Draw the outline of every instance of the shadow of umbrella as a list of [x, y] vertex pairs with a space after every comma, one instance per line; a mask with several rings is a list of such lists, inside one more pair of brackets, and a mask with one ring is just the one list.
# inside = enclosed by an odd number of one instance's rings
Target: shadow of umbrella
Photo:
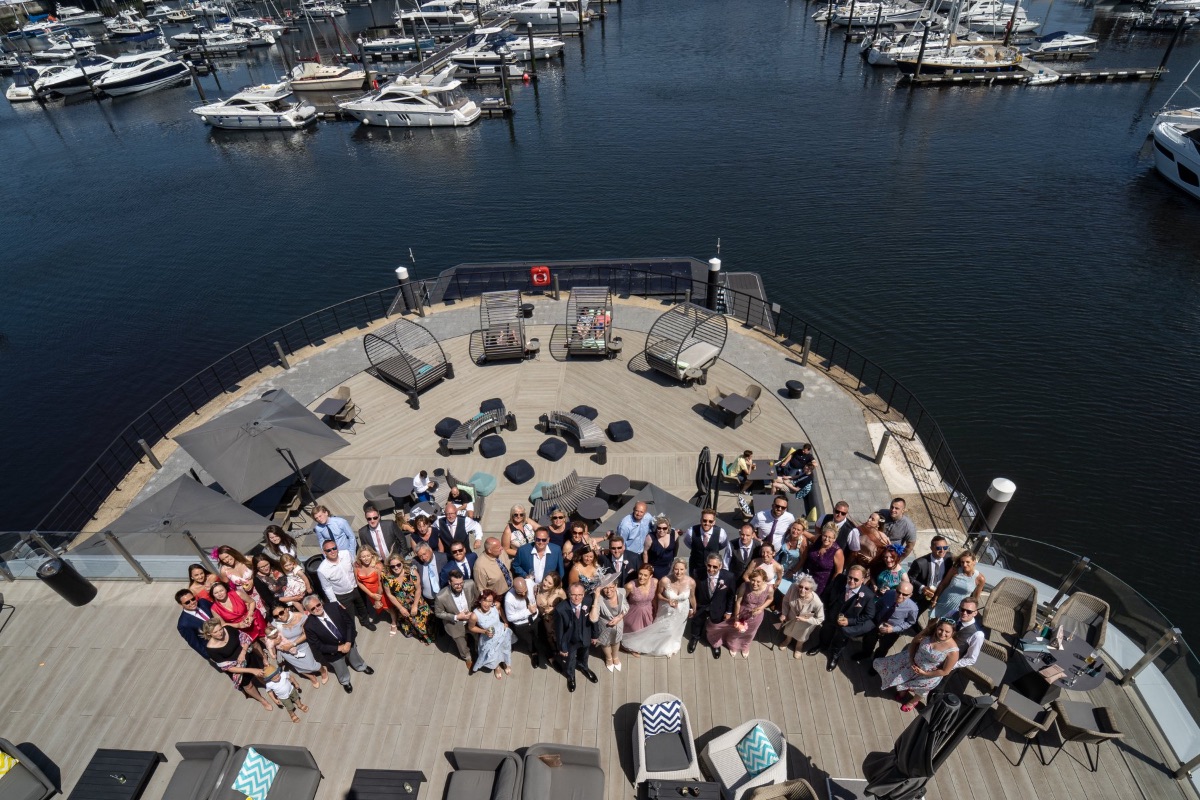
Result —
[[324, 424], [319, 418], [284, 391], [273, 390], [250, 402], [176, 437], [175, 441], [207, 472], [219, 483], [222, 490], [241, 504], [292, 474], [303, 483], [311, 500], [311, 490], [301, 470], [327, 455], [349, 445], [344, 439]]
[[962, 739], [977, 725], [981, 716], [995, 700], [990, 696], [966, 698], [947, 693], [932, 695], [928, 705], [898, 738], [891, 753], [869, 753], [863, 765], [863, 773], [867, 781], [865, 795], [880, 800], [915, 800], [924, 796], [926, 785]]

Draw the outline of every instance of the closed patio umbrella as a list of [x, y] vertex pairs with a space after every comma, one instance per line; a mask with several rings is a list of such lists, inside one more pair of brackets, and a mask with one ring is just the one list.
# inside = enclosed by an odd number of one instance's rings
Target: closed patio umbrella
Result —
[[176, 437], [175, 441], [206, 471], [219, 483], [222, 490], [239, 502], [244, 502], [269, 487], [294, 474], [302, 478], [299, 471], [349, 443], [322, 422], [319, 418], [284, 391], [273, 390], [250, 402]]

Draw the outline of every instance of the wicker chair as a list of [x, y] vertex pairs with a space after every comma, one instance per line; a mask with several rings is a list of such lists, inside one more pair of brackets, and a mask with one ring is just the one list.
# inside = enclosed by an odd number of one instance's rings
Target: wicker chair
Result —
[[1036, 587], [1026, 581], [1006, 576], [994, 587], [989, 595], [986, 606], [980, 611], [980, 622], [988, 631], [989, 639], [992, 635], [1006, 637], [1011, 645], [1034, 625], [1036, 617], [1037, 593]]
[[1097, 597], [1084, 593], [1075, 593], [1055, 612], [1052, 623], [1056, 626], [1064, 626], [1067, 632], [1083, 637], [1089, 644], [1096, 648], [1101, 648], [1104, 644], [1110, 608], [1106, 602]]
[[[680, 703], [682, 729], [676, 734], [663, 733], [650, 737], [646, 736], [643, 716], [639, 707], [633, 732], [633, 752], [635, 772], [634, 787], [646, 780], [699, 780], [701, 775], [694, 739], [687, 710], [678, 697], [665, 693], [656, 693], [646, 698], [641, 705], [645, 706], [675, 701]], [[687, 762], [685, 767], [678, 769], [655, 769], [655, 754], [647, 755], [647, 738], [656, 740], [666, 737], [663, 741], [653, 744], [651, 750], [664, 750], [658, 745], [669, 744], [670, 753], [665, 753], [669, 758]], [[675, 751], [682, 744], [682, 753]]]
[[759, 402], [763, 388], [760, 384], [750, 384], [743, 393], [744, 396], [752, 400], [753, 404], [750, 410], [747, 414], [746, 421], [751, 421], [759, 415], [762, 409]]
[[[1123, 734], [1116, 727], [1109, 709], [1105, 707], [1095, 707], [1087, 702], [1056, 700], [1053, 705], [1062, 739], [1064, 743], [1046, 765], [1050, 765], [1069, 741], [1082, 743], [1088, 760], [1088, 767], [1093, 772], [1097, 771], [1100, 753], [1100, 746], [1104, 741], [1123, 738]], [[1088, 744], [1096, 744], [1096, 750], [1094, 759]]]
[[[742, 724], [711, 741], [700, 754], [701, 766], [709, 777], [720, 784], [724, 800], [740, 800], [754, 788], [787, 780], [787, 743], [780, 729], [769, 720], [755, 719]], [[748, 773], [736, 749], [739, 742], [756, 726], [760, 724], [780, 759], [773, 765], [754, 776]]]
[[332, 417], [333, 420], [341, 429], [349, 425], [353, 433], [352, 427], [355, 422], [362, 422], [359, 416], [359, 407], [352, 401], [350, 388], [346, 386], [339, 386], [336, 393], [336, 398], [345, 401], [343, 409]]
[[1039, 737], [1053, 726], [1057, 717], [1056, 710], [1048, 710], [1020, 694], [1006, 684], [1001, 689], [993, 711], [996, 721], [1024, 738], [1025, 742], [1020, 755], [1013, 766], [1020, 766], [1027, 752], [1033, 744], [1037, 743], [1039, 760], [1044, 766], [1046, 762]]
[[756, 788], [748, 796], [748, 800], [821, 800], [809, 782], [802, 779], [796, 779], [780, 783]]
[[1008, 650], [1002, 645], [989, 641], [985, 641], [975, 664], [961, 668], [963, 672], [982, 692], [990, 694], [1004, 682], [1008, 665]]

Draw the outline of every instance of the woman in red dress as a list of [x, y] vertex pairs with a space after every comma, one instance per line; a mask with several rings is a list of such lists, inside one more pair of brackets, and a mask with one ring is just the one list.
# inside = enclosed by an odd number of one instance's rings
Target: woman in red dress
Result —
[[256, 606], [246, 603], [238, 592], [231, 592], [227, 584], [217, 581], [209, 589], [212, 602], [212, 611], [230, 627], [234, 628], [253, 642], [262, 637], [266, 630], [266, 621]]

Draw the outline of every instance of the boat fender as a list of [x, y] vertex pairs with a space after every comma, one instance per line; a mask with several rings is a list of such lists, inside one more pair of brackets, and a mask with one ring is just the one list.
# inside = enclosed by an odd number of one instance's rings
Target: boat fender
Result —
[[379, 89], [379, 84], [377, 79], [372, 79], [372, 87], [375, 91]]
[[522, 80], [527, 83], [531, 81], [530, 76], [528, 72], [524, 73], [523, 72]]
[[551, 281], [551, 275], [549, 267], [544, 265], [532, 267], [530, 271], [531, 282], [536, 287], [545, 287], [550, 285]]

